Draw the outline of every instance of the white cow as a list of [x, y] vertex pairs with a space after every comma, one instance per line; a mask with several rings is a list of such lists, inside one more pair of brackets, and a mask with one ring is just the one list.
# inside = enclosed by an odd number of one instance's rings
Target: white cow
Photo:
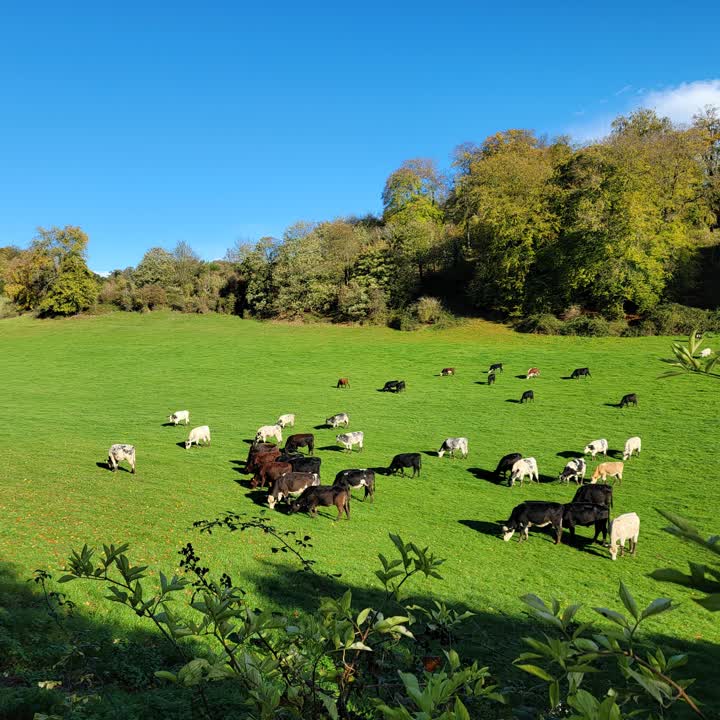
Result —
[[442, 443], [441, 447], [438, 451], [438, 457], [443, 457], [444, 453], [448, 453], [455, 458], [455, 451], [459, 450], [465, 459], [468, 455], [468, 439], [464, 437], [458, 437], [456, 438], [448, 438]]
[[290, 426], [294, 427], [295, 423], [295, 414], [282, 414], [278, 419], [276, 424], [283, 428]]
[[704, 348], [700, 353], [700, 357], [702, 358], [706, 358], [711, 356], [713, 351], [709, 348]]
[[607, 456], [608, 448], [608, 441], [605, 439], [599, 439], [592, 442], [585, 446], [583, 454], [591, 454], [593, 460], [597, 454], [601, 453], [605, 456]]
[[114, 472], [117, 470], [119, 463], [125, 460], [131, 465], [131, 473], [135, 475], [135, 447], [128, 444], [114, 444], [109, 448], [108, 455], [108, 467]]
[[348, 433], [340, 434], [336, 436], [336, 441], [344, 447], [348, 452], [352, 451], [353, 445], [358, 445], [360, 452], [363, 448], [364, 438], [364, 434], [361, 430]]
[[206, 425], [197, 427], [191, 430], [188, 438], [185, 442], [185, 448], [188, 449], [194, 444], [199, 446], [201, 442], [203, 442], [209, 445], [211, 441], [209, 426]]
[[560, 482], [568, 482], [573, 479], [578, 484], [582, 484], [587, 468], [584, 458], [574, 458], [569, 460], [559, 477]]
[[629, 548], [634, 556], [635, 555], [639, 536], [640, 522], [639, 516], [636, 513], [632, 512], [615, 517], [610, 523], [610, 545], [609, 549], [612, 560], [616, 560], [619, 548], [621, 557], [624, 553], [625, 542], [629, 540]]
[[522, 485], [525, 477], [530, 477], [531, 481], [539, 482], [539, 473], [536, 459], [533, 457], [526, 457], [515, 462], [512, 467], [510, 479], [510, 486], [513, 486], [516, 480], [520, 479], [520, 484]]
[[262, 426], [257, 430], [255, 440], [262, 442], [266, 442], [268, 438], [273, 437], [277, 440], [278, 443], [282, 442], [282, 427], [278, 424], [270, 425]]
[[179, 410], [181, 411], [176, 411], [169, 416], [168, 417], [168, 421], [173, 423], [174, 425], [178, 425], [179, 423], [184, 421], [185, 425], [189, 424], [190, 415], [189, 411], [185, 410]]
[[347, 428], [349, 424], [349, 416], [345, 413], [339, 413], [335, 415], [330, 417], [325, 420], [325, 424], [333, 428], [336, 428], [342, 425]]
[[625, 444], [623, 455], [623, 460], [626, 461], [630, 459], [635, 452], [639, 456], [641, 449], [641, 439], [639, 436], [635, 436], [628, 439]]

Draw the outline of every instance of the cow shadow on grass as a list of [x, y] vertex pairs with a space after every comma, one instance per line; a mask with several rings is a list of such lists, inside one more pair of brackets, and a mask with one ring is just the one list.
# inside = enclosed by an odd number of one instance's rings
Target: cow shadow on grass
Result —
[[431, 457], [438, 457], [438, 451], [436, 450], [425, 450], [420, 452], [425, 455]]
[[344, 448], [341, 447], [337, 445], [329, 445], [325, 446], [316, 448], [321, 451], [325, 451], [344, 452]]
[[618, 401], [618, 403], [607, 402], [603, 404], [606, 407], [619, 408], [622, 406], [621, 405]]
[[498, 478], [493, 470], [486, 469], [475, 467], [471, 467], [466, 470], [473, 475], [476, 479], [491, 482], [497, 485], [501, 485], [501, 478]]
[[527, 379], [527, 375], [525, 374], [519, 374], [514, 376], [517, 379], [523, 379], [523, 380]]
[[162, 427], [176, 427], [176, 424], [171, 422], [166, 422], [159, 425]]
[[458, 523], [476, 532], [496, 538], [500, 537], [502, 523], [506, 521], [491, 522], [480, 520], [459, 520]]
[[520, 400], [518, 399], [509, 398], [505, 400], [505, 402], [515, 404], [522, 404]]
[[486, 381], [478, 380], [473, 383], [475, 384], [487, 386], [491, 384], [490, 383]]
[[580, 458], [584, 457], [582, 453], [578, 451], [568, 450], [558, 452], [555, 456], [567, 459], [571, 459]]
[[317, 430], [330, 429], [332, 426], [326, 423], [324, 423], [313, 426], [313, 429]]

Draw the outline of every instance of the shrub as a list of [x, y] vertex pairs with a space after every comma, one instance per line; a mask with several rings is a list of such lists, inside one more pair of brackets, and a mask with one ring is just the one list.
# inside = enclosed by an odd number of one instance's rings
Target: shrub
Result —
[[435, 297], [424, 296], [419, 299], [414, 307], [415, 313], [419, 322], [425, 324], [433, 324], [439, 321], [446, 314], [440, 301]]
[[18, 311], [14, 304], [7, 297], [0, 295], [0, 319], [10, 318], [18, 315]]
[[416, 330], [419, 326], [419, 322], [413, 313], [408, 309], [403, 309], [394, 312], [390, 316], [387, 323], [390, 328], [403, 331], [409, 331]]
[[155, 284], [148, 284], [137, 290], [137, 300], [150, 310], [153, 310], [167, 305], [167, 295], [165, 289], [159, 285]]
[[610, 335], [610, 323], [605, 319], [601, 317], [595, 317], [581, 316], [565, 323], [561, 330], [561, 334], [566, 335], [595, 336], [593, 337]]
[[583, 314], [581, 305], [573, 304], [568, 307], [565, 311], [560, 314], [560, 318], [564, 321], [569, 321], [579, 317]]
[[671, 303], [657, 306], [646, 318], [654, 324], [656, 335], [686, 335], [696, 329], [703, 332], [714, 331], [720, 331], [720, 314], [716, 311], [710, 311]]
[[553, 315], [548, 313], [548, 314], [531, 315], [519, 321], [515, 327], [519, 332], [552, 335], [556, 335], [560, 334], [563, 327], [563, 322]]

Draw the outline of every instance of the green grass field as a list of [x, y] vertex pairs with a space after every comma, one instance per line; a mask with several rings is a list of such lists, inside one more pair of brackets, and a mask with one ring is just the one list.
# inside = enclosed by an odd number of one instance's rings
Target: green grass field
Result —
[[[668, 338], [555, 338], [514, 334], [500, 326], [476, 322], [448, 330], [405, 334], [378, 328], [265, 324], [222, 316], [195, 316], [158, 313], [113, 315], [44, 322], [23, 318], [0, 321], [2, 424], [0, 557], [5, 573], [20, 585], [37, 568], [59, 569], [72, 546], [129, 540], [134, 560], [171, 573], [177, 566], [177, 549], [189, 540], [212, 570], [229, 572], [258, 605], [290, 610], [313, 606], [317, 593], [335, 590], [299, 581], [288, 558], [272, 554], [266, 538], [245, 534], [198, 535], [191, 522], [230, 510], [255, 514], [261, 511], [235, 461], [244, 459], [256, 428], [289, 411], [297, 414], [296, 432], [315, 432], [326, 484], [343, 468], [386, 466], [396, 452], [424, 451], [421, 479], [379, 476], [375, 504], [364, 503], [357, 492], [350, 522], [334, 523], [335, 511], [323, 510], [319, 518], [273, 513], [277, 527], [310, 533], [314, 547], [308, 554], [326, 571], [343, 573], [340, 582], [370, 596], [380, 586], [374, 575], [377, 552], [392, 553], [388, 531], [432, 548], [445, 559], [444, 578], [416, 590], [475, 610], [474, 637], [491, 667], [520, 653], [523, 617], [519, 596], [528, 592], [596, 606], [618, 607], [617, 586], [621, 578], [643, 604], [658, 596], [671, 597], [680, 607], [648, 626], [659, 635], [675, 637], [693, 653], [689, 674], [701, 678], [697, 695], [720, 705], [720, 692], [712, 681], [720, 637], [717, 619], [693, 603], [694, 592], [654, 581], [647, 576], [656, 567], [683, 567], [697, 552], [664, 532], [657, 506], [681, 513], [708, 534], [717, 531], [717, 458], [719, 384], [711, 379], [684, 377], [659, 380], [670, 347]], [[483, 478], [502, 455], [514, 451], [537, 457], [541, 475], [555, 478], [567, 460], [558, 453], [581, 450], [588, 441], [605, 436], [616, 451], [631, 434], [643, 437], [643, 456], [627, 463], [623, 484], [615, 490], [615, 514], [634, 510], [642, 517], [638, 556], [613, 562], [601, 546], [553, 546], [550, 534], [533, 530], [528, 543], [501, 542], [497, 526], [523, 498], [569, 502], [576, 488], [549, 482], [508, 488]], [[76, 583], [64, 587], [88, 620], [131, 632], [135, 618], [102, 599], [102, 589]], [[341, 410], [350, 414], [350, 430], [365, 431], [365, 451], [351, 456], [331, 449], [336, 431], [314, 427]], [[189, 408], [192, 426], [209, 424], [212, 446], [183, 450], [186, 427], [164, 427], [169, 412]], [[131, 443], [137, 447], [138, 474], [110, 473], [104, 466], [110, 443]], [[471, 448], [468, 460], [438, 459], [434, 454], [446, 436], [467, 435]], [[397, 396], [376, 391], [387, 379], [406, 379], [408, 391]], [[504, 362], [506, 371], [492, 388], [485, 384], [485, 370], [491, 362]], [[629, 391], [639, 394], [639, 407], [622, 410], [609, 406]], [[589, 366], [594, 376], [588, 381], [562, 379], [578, 366]], [[528, 386], [535, 390], [536, 403], [522, 406], [514, 402]], [[533, 365], [541, 368], [541, 378], [528, 382], [516, 377]], [[339, 376], [350, 377], [350, 390], [334, 389]], [[456, 377], [437, 376], [445, 365], [458, 368]], [[579, 535], [590, 538], [591, 528], [580, 528]]]

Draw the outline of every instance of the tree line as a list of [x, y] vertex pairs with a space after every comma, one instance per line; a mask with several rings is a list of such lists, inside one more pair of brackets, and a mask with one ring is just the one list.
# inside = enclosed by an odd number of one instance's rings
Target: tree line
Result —
[[607, 138], [579, 146], [566, 137], [549, 140], [528, 130], [513, 129], [493, 134], [480, 144], [466, 143], [455, 149], [450, 171], [443, 175], [430, 159], [410, 159], [389, 176], [382, 191], [383, 215], [295, 223], [279, 238], [264, 237], [253, 243], [237, 242], [221, 260], [205, 262], [184, 242], [172, 249], [150, 248], [137, 266], [113, 271], [107, 279], [89, 272], [85, 258], [88, 237], [77, 227], [42, 229], [27, 249], [0, 248], [0, 289], [15, 309], [46, 315], [68, 315], [102, 305], [137, 311], [166, 307], [185, 312], [220, 312], [260, 318], [317, 318], [343, 322], [388, 323], [402, 328], [449, 318], [449, 312], [515, 319], [539, 318], [588, 317], [607, 322], [650, 316], [671, 302], [710, 309], [719, 305], [717, 272], [720, 268], [720, 112], [708, 107], [687, 126], [679, 126], [645, 108], [615, 119]]

